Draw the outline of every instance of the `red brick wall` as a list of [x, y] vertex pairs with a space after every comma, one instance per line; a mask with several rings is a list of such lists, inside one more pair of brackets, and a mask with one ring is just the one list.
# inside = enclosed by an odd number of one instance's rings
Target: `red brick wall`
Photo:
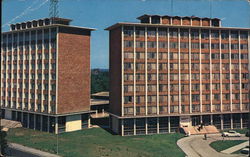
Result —
[[181, 25], [181, 19], [179, 18], [173, 18], [172, 21], [173, 21], [172, 24], [175, 25]]
[[110, 47], [109, 63], [110, 75], [110, 112], [117, 115], [121, 115], [121, 66], [122, 68], [121, 61], [121, 28], [117, 28], [115, 29], [110, 31], [109, 39]]
[[198, 19], [192, 19], [192, 25], [195, 26], [200, 26], [200, 20]]
[[163, 17], [162, 20], [162, 24], [170, 24], [170, 19], [166, 17]]
[[202, 26], [210, 26], [210, 20], [208, 19], [204, 20], [202, 20]]
[[185, 17], [182, 21], [182, 25], [191, 25], [191, 20], [186, 18]]
[[59, 33], [58, 41], [59, 39], [58, 51], [58, 107], [57, 112], [60, 114], [64, 113], [84, 111], [85, 110], [89, 110], [90, 106], [90, 35], [83, 35], [63, 33]]

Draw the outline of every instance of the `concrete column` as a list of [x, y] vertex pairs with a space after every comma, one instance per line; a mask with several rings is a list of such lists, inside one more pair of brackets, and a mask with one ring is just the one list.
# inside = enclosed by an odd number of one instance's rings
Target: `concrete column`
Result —
[[43, 115], [41, 115], [40, 118], [40, 131], [42, 131], [42, 130], [43, 124], [42, 126], [43, 122]]
[[23, 112], [21, 112], [21, 123], [23, 123]]
[[210, 118], [211, 125], [213, 125], [213, 115], [211, 113]]
[[[49, 132], [50, 126], [50, 117], [48, 115], [47, 124], [48, 122], [47, 127], [47, 132]], [[56, 124], [55, 123], [55, 125], [56, 125]]]
[[124, 136], [124, 121], [125, 120], [121, 119], [121, 136]]
[[27, 128], [29, 128], [29, 125], [30, 121], [28, 120], [30, 120], [29, 116], [30, 117], [29, 113], [27, 113]]
[[148, 120], [149, 119], [145, 118], [145, 130], [146, 136], [148, 133]]
[[200, 123], [203, 123], [202, 115], [200, 115]]
[[[88, 128], [90, 128], [91, 124], [90, 117], [89, 115], [88, 122]], [[110, 124], [110, 117], [109, 119], [109, 126]]]
[[36, 119], [37, 117], [36, 116], [38, 115], [34, 114], [34, 130], [36, 130]]
[[[55, 134], [58, 134], [58, 117], [55, 117]], [[48, 119], [49, 119], [49, 118], [48, 117]], [[49, 124], [48, 125], [49, 127]]]
[[168, 131], [170, 134], [171, 131], [171, 129], [170, 126], [171, 128], [170, 123], [170, 117], [168, 117]]
[[221, 130], [223, 130], [223, 115], [222, 114], [220, 115], [221, 119]]
[[242, 129], [243, 128], [243, 124], [241, 123], [243, 123], [242, 118], [242, 114], [240, 114], [240, 128]]
[[233, 129], [233, 118], [232, 114], [230, 114], [230, 118], [231, 126], [230, 128]]
[[136, 119], [134, 119], [134, 135], [136, 135]]
[[159, 117], [157, 117], [157, 134], [159, 134]]

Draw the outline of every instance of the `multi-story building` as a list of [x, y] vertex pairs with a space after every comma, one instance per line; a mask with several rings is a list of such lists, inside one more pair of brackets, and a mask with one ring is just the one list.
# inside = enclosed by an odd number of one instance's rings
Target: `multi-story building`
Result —
[[90, 28], [71, 26], [69, 19], [57, 18], [46, 18], [11, 25], [10, 31], [2, 33], [1, 66], [1, 107], [2, 117], [13, 120], [20, 121], [24, 127], [39, 130], [57, 133], [78, 130], [89, 126], [90, 100], [90, 38], [92, 29]]
[[114, 132], [123, 135], [132, 135], [174, 132], [185, 125], [195, 126], [200, 124], [213, 125], [219, 129], [240, 128], [246, 128], [249, 121], [248, 113], [249, 111], [249, 76], [250, 28], [236, 28], [222, 27], [220, 19], [214, 18], [186, 17], [172, 16], [144, 15], [139, 17], [140, 23], [118, 23], [113, 25], [106, 29], [110, 32], [110, 108], [111, 127]]

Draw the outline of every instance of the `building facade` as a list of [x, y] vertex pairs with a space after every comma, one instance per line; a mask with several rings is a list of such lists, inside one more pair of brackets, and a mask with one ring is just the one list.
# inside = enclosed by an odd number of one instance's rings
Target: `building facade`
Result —
[[110, 97], [110, 116], [111, 127], [113, 131], [121, 135], [134, 135], [143, 134], [166, 133], [178, 131], [179, 127], [186, 125], [195, 126], [202, 123], [206, 125], [215, 125], [218, 129], [245, 128], [248, 126], [249, 118], [248, 114], [249, 110], [249, 60], [250, 28], [236, 28], [222, 27], [220, 19], [214, 18], [184, 17], [172, 16], [144, 15], [139, 17], [140, 23], [118, 23], [113, 25], [106, 29], [110, 32]]
[[46, 19], [35, 20], [11, 25], [10, 31], [2, 33], [1, 62], [1, 114], [3, 118], [10, 119], [22, 122], [23, 126], [28, 128], [57, 133], [79, 130], [89, 126], [90, 100], [90, 41], [91, 31], [95, 29], [71, 26], [69, 19], [57, 18], [44, 18]]

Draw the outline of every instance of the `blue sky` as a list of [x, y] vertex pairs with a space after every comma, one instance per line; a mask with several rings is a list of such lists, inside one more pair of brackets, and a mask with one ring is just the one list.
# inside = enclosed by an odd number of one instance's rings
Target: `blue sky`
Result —
[[[246, 27], [250, 28], [250, 3], [245, 0], [211, 0], [212, 10], [210, 13], [209, 0], [173, 0], [173, 10], [171, 13], [171, 0], [59, 0], [59, 16], [61, 17], [73, 19], [71, 24], [74, 25], [94, 28], [98, 29], [92, 33], [91, 46], [91, 68], [108, 68], [109, 60], [108, 62], [109, 54], [108, 32], [103, 29], [118, 22], [138, 22], [137, 17], [143, 14], [175, 15], [182, 16], [191, 16], [193, 15], [203, 17], [216, 17], [222, 19], [222, 25], [227, 27]], [[47, 17], [49, 16], [49, 0], [4, 0], [3, 4], [2, 25], [2, 31], [8, 31], [8, 22], [14, 23]]]

